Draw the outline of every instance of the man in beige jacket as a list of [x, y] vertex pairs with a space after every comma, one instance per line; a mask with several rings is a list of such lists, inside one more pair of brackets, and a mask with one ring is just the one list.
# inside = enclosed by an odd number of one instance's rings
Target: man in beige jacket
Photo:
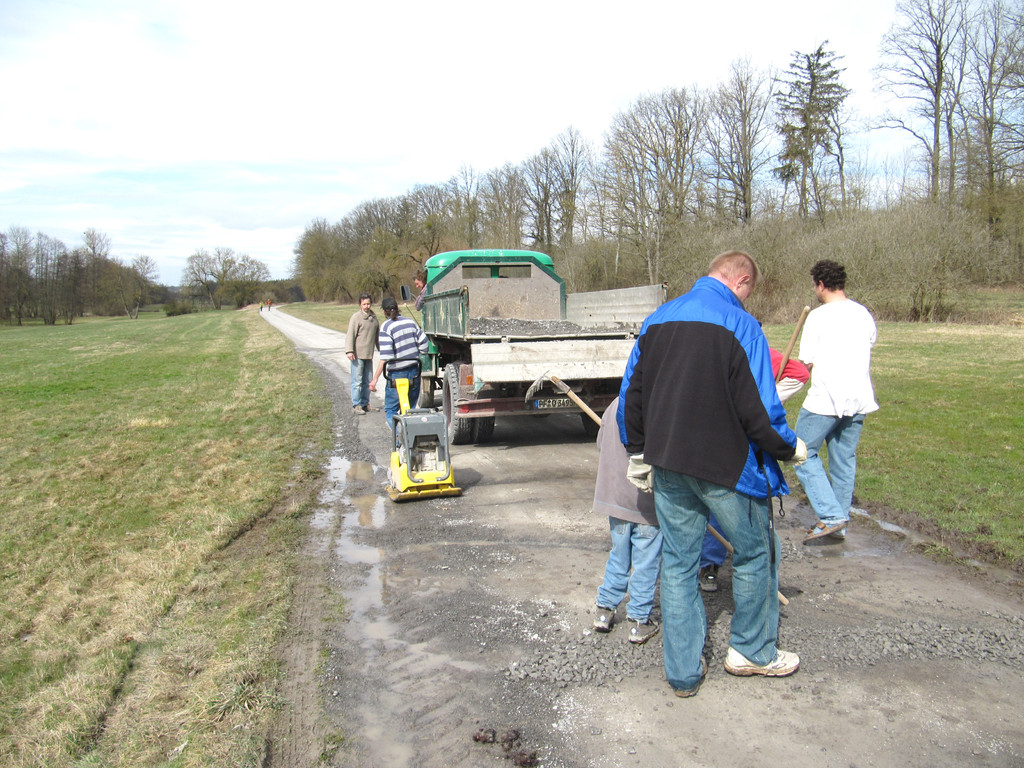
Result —
[[351, 316], [346, 337], [346, 354], [350, 362], [351, 398], [354, 412], [359, 415], [378, 409], [369, 405], [370, 380], [373, 372], [373, 356], [378, 343], [379, 321], [372, 309], [372, 297], [364, 292], [360, 297], [360, 309]]

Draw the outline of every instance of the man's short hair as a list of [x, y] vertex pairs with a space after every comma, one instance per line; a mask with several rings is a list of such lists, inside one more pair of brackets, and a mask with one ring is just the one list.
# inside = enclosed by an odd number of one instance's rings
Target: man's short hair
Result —
[[844, 266], [834, 261], [828, 260], [820, 260], [810, 269], [810, 274], [815, 284], [821, 283], [826, 289], [832, 291], [845, 289], [846, 275]]
[[369, 299], [372, 303], [372, 296], [368, 293], [365, 292], [361, 293], [359, 297], [359, 301], [360, 303], [364, 300], [365, 300]]
[[741, 251], [733, 250], [721, 253], [712, 259], [708, 269], [708, 275], [718, 273], [726, 277], [734, 277], [741, 274], [749, 274], [755, 286], [760, 279], [761, 273], [754, 259], [748, 254]]

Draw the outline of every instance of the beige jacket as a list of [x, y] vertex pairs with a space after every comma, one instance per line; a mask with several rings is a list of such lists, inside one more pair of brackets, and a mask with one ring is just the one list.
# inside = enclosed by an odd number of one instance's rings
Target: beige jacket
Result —
[[346, 337], [346, 344], [345, 349], [346, 355], [353, 352], [358, 359], [371, 360], [378, 343], [379, 322], [377, 317], [372, 310], [367, 313], [360, 310], [351, 316]]

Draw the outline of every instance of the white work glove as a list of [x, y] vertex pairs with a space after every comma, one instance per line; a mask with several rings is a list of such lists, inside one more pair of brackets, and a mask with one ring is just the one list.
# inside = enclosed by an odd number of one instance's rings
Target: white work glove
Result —
[[628, 480], [642, 492], [652, 493], [651, 476], [651, 466], [645, 463], [643, 453], [630, 455], [626, 475]]
[[796, 448], [792, 457], [785, 462], [793, 466], [798, 466], [804, 463], [807, 459], [807, 447], [803, 440], [798, 437], [796, 441]]

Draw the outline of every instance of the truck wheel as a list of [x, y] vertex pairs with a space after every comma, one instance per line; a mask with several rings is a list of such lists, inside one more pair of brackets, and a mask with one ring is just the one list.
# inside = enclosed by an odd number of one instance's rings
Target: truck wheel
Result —
[[475, 443], [485, 443], [490, 441], [493, 435], [495, 424], [495, 418], [493, 417], [484, 417], [473, 419], [474, 425], [474, 434], [473, 438]]
[[581, 413], [582, 423], [585, 434], [591, 438], [596, 438], [600, 426], [586, 413]]
[[442, 389], [443, 411], [448, 423], [448, 431], [449, 443], [453, 445], [469, 444], [472, 439], [473, 427], [471, 419], [460, 418], [454, 415], [455, 411], [454, 403], [458, 392], [458, 364], [450, 364], [444, 368], [444, 379]]

